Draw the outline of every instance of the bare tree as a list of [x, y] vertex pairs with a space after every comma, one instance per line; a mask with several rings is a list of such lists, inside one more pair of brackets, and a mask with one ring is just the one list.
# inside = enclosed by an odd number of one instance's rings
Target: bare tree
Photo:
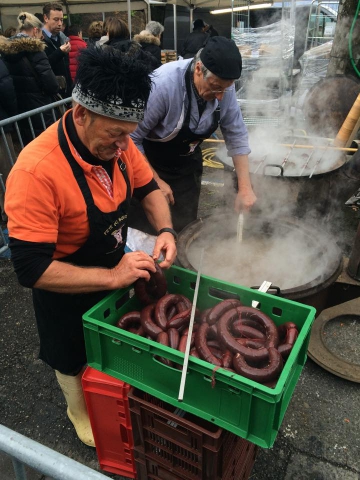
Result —
[[[352, 24], [354, 20], [358, 2], [358, 0], [340, 0], [339, 5], [338, 18], [327, 72], [327, 76], [342, 75], [357, 75], [350, 60], [349, 43], [349, 37]], [[352, 35], [352, 56], [357, 67], [359, 70], [360, 50], [360, 19], [357, 18]]]

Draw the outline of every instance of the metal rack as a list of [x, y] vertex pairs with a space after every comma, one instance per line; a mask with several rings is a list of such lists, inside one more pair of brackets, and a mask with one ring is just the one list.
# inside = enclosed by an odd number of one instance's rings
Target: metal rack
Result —
[[[281, 20], [275, 23], [259, 28], [251, 28], [251, 10], [253, 3], [247, 0], [232, 0], [232, 37], [238, 46], [243, 58], [243, 67], [241, 79], [237, 83], [237, 98], [242, 110], [244, 120], [247, 125], [267, 124], [274, 125], [280, 125], [288, 116], [290, 105], [292, 68], [294, 53], [295, 13], [295, 0], [282, 1]], [[236, 10], [240, 7], [241, 11]]]

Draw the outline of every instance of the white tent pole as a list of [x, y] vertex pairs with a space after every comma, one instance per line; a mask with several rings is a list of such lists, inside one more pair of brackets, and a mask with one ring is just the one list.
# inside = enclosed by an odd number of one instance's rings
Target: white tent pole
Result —
[[128, 20], [128, 27], [130, 34], [130, 40], [131, 38], [131, 33], [132, 29], [131, 20], [131, 0], [127, 0]]
[[173, 10], [174, 34], [174, 50], [177, 51], [177, 12], [176, 1], [173, 5]]

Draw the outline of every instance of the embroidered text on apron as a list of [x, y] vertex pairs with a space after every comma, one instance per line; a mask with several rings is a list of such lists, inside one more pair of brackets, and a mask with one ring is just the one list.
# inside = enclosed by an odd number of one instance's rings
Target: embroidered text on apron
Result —
[[[33, 289], [33, 300], [40, 340], [40, 352], [39, 357], [53, 368], [65, 374], [70, 374], [75, 372], [86, 363], [86, 356], [82, 323], [82, 315], [110, 292], [106, 291], [96, 292], [85, 294], [62, 294], [39, 289]], [[131, 193], [130, 183], [126, 171], [126, 166], [119, 158], [118, 165], [124, 177], [127, 188], [126, 198], [115, 211], [104, 213], [95, 205], [94, 200], [83, 171], [72, 155], [64, 133], [63, 124], [64, 118], [59, 122], [58, 133], [60, 146], [71, 167], [76, 180], [86, 202], [90, 233], [86, 243], [72, 254], [57, 260], [80, 266], [94, 266], [112, 268], [118, 264], [124, 254], [127, 234], [127, 216], [130, 203]]]
[[[169, 184], [172, 189], [176, 205], [170, 206], [174, 229], [179, 232], [189, 223], [196, 220], [201, 186], [202, 164], [202, 154], [200, 146], [203, 140], [210, 137], [218, 128], [220, 117], [220, 108], [215, 109], [211, 126], [203, 134], [196, 134], [191, 131], [190, 126], [191, 102], [192, 93], [191, 88], [191, 61], [185, 73], [185, 80], [187, 95], [189, 102], [183, 125], [176, 137], [167, 142], [154, 142], [144, 138], [143, 145], [147, 158], [162, 180]], [[140, 203], [136, 199], [132, 199], [128, 225], [151, 234], [157, 234], [148, 221]]]

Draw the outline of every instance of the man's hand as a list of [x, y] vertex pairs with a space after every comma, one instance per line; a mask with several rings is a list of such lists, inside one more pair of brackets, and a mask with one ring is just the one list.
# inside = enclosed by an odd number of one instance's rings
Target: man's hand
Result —
[[175, 240], [173, 234], [168, 232], [165, 232], [160, 234], [157, 238], [153, 252], [153, 258], [156, 262], [162, 252], [164, 259], [159, 265], [162, 268], [166, 269], [170, 267], [173, 263], [176, 257], [177, 251]]
[[165, 197], [167, 201], [170, 205], [174, 205], [175, 202], [172, 190], [170, 186], [164, 181], [162, 180], [158, 177], [156, 180], [161, 191]]
[[138, 251], [125, 254], [117, 265], [111, 270], [112, 278], [112, 289], [125, 288], [132, 284], [139, 278], [150, 279], [149, 271], [156, 272], [154, 259], [146, 253], [142, 251]]
[[60, 48], [63, 52], [64, 53], [69, 53], [71, 50], [71, 44], [68, 42], [64, 43], [64, 44], [60, 46]]
[[234, 210], [238, 213], [241, 211], [249, 211], [254, 204], [256, 202], [257, 198], [253, 191], [251, 187], [250, 188], [242, 189], [238, 192], [235, 201]]

